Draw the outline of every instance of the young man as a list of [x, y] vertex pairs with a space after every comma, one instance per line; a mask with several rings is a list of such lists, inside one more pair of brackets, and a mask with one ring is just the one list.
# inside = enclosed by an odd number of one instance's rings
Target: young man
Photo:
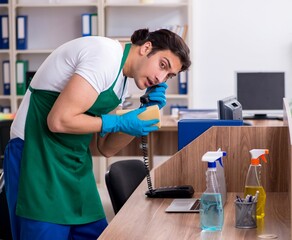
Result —
[[[150, 132], [158, 129], [154, 125], [159, 120], [155, 119], [145, 121], [139, 120], [138, 115], [146, 109], [143, 107], [121, 116], [113, 114], [116, 109], [120, 108], [127, 91], [127, 77], [133, 78], [138, 88], [143, 90], [158, 85], [149, 95], [150, 101], [149, 105], [157, 104], [161, 108], [166, 104], [165, 91], [167, 87], [166, 80], [185, 70], [190, 66], [189, 49], [182, 39], [177, 35], [167, 30], [161, 30], [150, 32], [146, 28], [134, 32], [131, 38], [132, 44], [126, 44], [125, 49], [116, 41], [102, 37], [85, 37], [73, 40], [57, 48], [42, 64], [35, 75], [23, 99], [11, 128], [11, 139], [6, 149], [4, 164], [6, 190], [14, 239], [30, 240], [63, 239], [96, 239], [106, 227], [107, 223], [94, 178], [92, 167], [92, 160], [89, 148], [91, 141], [97, 141], [97, 147], [100, 153], [108, 157], [113, 155], [130, 142], [134, 137], [146, 135]], [[98, 137], [93, 133], [99, 133]], [[118, 134], [122, 132], [127, 134]]]

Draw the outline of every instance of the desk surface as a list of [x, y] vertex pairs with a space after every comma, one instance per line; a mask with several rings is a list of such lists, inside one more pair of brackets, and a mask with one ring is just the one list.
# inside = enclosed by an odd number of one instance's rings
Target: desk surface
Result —
[[[107, 228], [99, 238], [106, 240], [110, 239], [129, 240], [147, 240], [159, 240], [204, 239], [209, 240], [213, 239], [238, 240], [256, 239], [259, 234], [276, 234], [279, 239], [290, 239], [290, 212], [289, 201], [287, 192], [279, 193], [267, 193], [266, 214], [264, 220], [258, 222], [258, 227], [254, 229], [238, 229], [234, 227], [235, 217], [234, 201], [236, 193], [228, 193], [227, 200], [224, 210], [224, 224], [222, 232], [210, 233], [202, 233], [200, 227], [200, 215], [195, 213], [165, 213], [165, 209], [171, 204], [172, 199], [152, 199], [146, 198], [144, 194], [147, 189], [145, 181], [143, 181], [124, 206], [113, 219]], [[198, 193], [195, 197], [201, 196]], [[242, 196], [241, 192], [239, 195]]]
[[[162, 126], [161, 130], [164, 131], [170, 130], [171, 131], [177, 130], [178, 120], [178, 119], [169, 115], [162, 115], [161, 118], [161, 126]], [[251, 126], [283, 126], [283, 121], [279, 120], [274, 120], [265, 119], [261, 120], [244, 120], [244, 121], [249, 123], [253, 125]]]
[[177, 131], [178, 122], [177, 118], [175, 118], [169, 115], [162, 115], [161, 118], [161, 127], [160, 131]]
[[[155, 172], [157, 186], [167, 186], [173, 184], [181, 184], [182, 180], [193, 178], [194, 174], [192, 169], [197, 169], [198, 162], [194, 159], [200, 159], [203, 153], [212, 148], [217, 149], [218, 144], [232, 154], [232, 158], [237, 159], [248, 159], [247, 155], [240, 149], [251, 149], [257, 147], [267, 146], [271, 151], [270, 155], [274, 154], [272, 159], [276, 159], [271, 170], [276, 176], [280, 176], [276, 182], [276, 186], [269, 189], [279, 189], [288, 182], [289, 187], [289, 191], [281, 192], [267, 192], [266, 215], [263, 221], [258, 221], [258, 227], [254, 229], [238, 229], [234, 227], [235, 219], [235, 215], [234, 202], [236, 193], [228, 193], [227, 200], [224, 209], [224, 223], [223, 230], [213, 237], [203, 234], [200, 228], [200, 218], [199, 214], [189, 213], [165, 213], [165, 209], [171, 204], [172, 199], [150, 199], [145, 197], [145, 192], [147, 189], [146, 180], [142, 182], [102, 234], [99, 239], [152, 240], [169, 240], [208, 239], [206, 240], [218, 239], [255, 240], [259, 234], [273, 234], [277, 235], [278, 239], [291, 239], [291, 218], [292, 214], [290, 205], [291, 189], [291, 143], [288, 139], [286, 124], [283, 127], [265, 127], [268, 126], [283, 126], [283, 121], [258, 120], [253, 124], [260, 127], [239, 127], [235, 128], [229, 127], [216, 127], [196, 140], [192, 145], [185, 148], [176, 154]], [[244, 181], [242, 175], [244, 169], [233, 161], [229, 161], [232, 171], [226, 171], [227, 179], [234, 179], [229, 181], [230, 185], [236, 179], [241, 176], [241, 182]], [[289, 168], [281, 168], [282, 165], [277, 165], [279, 159], [288, 163]], [[203, 177], [201, 170], [191, 182], [197, 182]], [[274, 179], [270, 179], [273, 174], [266, 174], [267, 181], [271, 183]], [[289, 125], [291, 135], [291, 113], [289, 107], [289, 114], [290, 118]], [[165, 183], [162, 181], [170, 175], [173, 179], [168, 179]], [[200, 197], [199, 192], [193, 197]], [[231, 185], [229, 189], [234, 189]], [[198, 185], [195, 189], [199, 189]], [[238, 195], [242, 196], [242, 192]]]

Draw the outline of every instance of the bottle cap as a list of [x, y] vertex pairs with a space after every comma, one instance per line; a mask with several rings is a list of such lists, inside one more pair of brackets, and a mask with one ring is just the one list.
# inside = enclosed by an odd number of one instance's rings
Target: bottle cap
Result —
[[[218, 160], [220, 162], [222, 157], [227, 155], [225, 151], [221, 151], [217, 150], [219, 151], [209, 151], [205, 153], [202, 157], [202, 161], [208, 162], [208, 168], [216, 168], [216, 161]], [[222, 163], [221, 164], [222, 166]]]
[[267, 159], [265, 157], [266, 154], [269, 154], [269, 150], [267, 149], [252, 149], [251, 151], [250, 149], [251, 159], [251, 164], [254, 165], [259, 165], [260, 163], [260, 159], [264, 161], [266, 163], [267, 163]]

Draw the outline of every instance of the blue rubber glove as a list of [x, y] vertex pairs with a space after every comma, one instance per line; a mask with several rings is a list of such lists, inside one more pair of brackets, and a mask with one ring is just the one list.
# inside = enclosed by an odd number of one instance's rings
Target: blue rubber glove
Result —
[[146, 120], [139, 120], [138, 115], [146, 110], [146, 108], [140, 108], [135, 110], [134, 110], [122, 115], [113, 115], [109, 114], [105, 115], [101, 115], [102, 121], [102, 130], [100, 135], [103, 136], [107, 133], [114, 132], [122, 132], [136, 137], [149, 135], [148, 134], [153, 131], [158, 130], [158, 126], [152, 126], [160, 121], [158, 119]]
[[[166, 98], [165, 93], [168, 86], [165, 82], [158, 84], [156, 88], [150, 93], [149, 94], [149, 103], [144, 104], [143, 107], [151, 106], [154, 105], [158, 105], [159, 109], [163, 108], [166, 104]], [[148, 89], [147, 87], [146, 94], [151, 88], [150, 86]]]

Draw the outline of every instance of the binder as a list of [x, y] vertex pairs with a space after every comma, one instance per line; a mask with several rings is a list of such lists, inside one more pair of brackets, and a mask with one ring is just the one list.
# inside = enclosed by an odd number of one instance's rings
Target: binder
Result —
[[11, 83], [10, 78], [10, 62], [7, 60], [6, 60], [2, 62], [2, 67], [3, 89], [3, 94], [6, 95], [10, 95], [10, 81]]
[[8, 15], [0, 15], [0, 49], [9, 49], [9, 36]]
[[0, 0], [0, 4], [7, 3], [8, 3], [8, 0]]
[[2, 114], [7, 114], [11, 113], [11, 107], [9, 106], [1, 106], [0, 104], [0, 110]]
[[26, 91], [26, 73], [28, 69], [28, 61], [26, 60], [17, 60], [16, 63], [16, 91], [17, 95], [24, 95]]
[[97, 36], [98, 34], [98, 27], [97, 14], [95, 13], [93, 14], [90, 15], [90, 20], [91, 32], [90, 30], [91, 36]]
[[17, 16], [16, 19], [16, 48], [19, 50], [23, 50], [27, 49], [27, 16], [21, 15], [23, 16]]
[[30, 84], [30, 83], [32, 80], [36, 72], [37, 71], [27, 71], [26, 74], [26, 90]]
[[87, 13], [83, 13], [85, 14], [82, 14], [82, 36], [90, 36], [91, 34], [91, 14]]
[[188, 71], [183, 71], [185, 72], [180, 72], [178, 75], [178, 93], [181, 94], [187, 94], [188, 90]]

